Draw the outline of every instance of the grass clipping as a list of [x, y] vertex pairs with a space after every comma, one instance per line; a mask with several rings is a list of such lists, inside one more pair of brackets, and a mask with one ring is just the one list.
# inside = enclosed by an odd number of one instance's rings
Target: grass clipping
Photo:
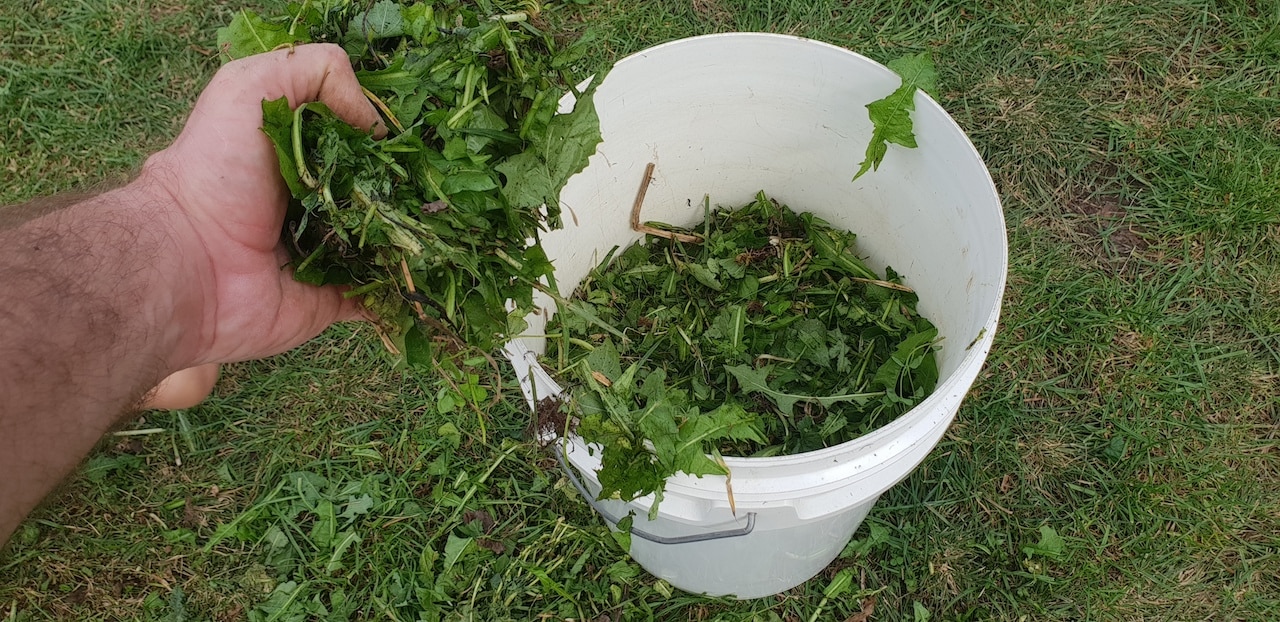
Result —
[[939, 377], [935, 353], [938, 330], [916, 311], [917, 297], [890, 267], [882, 279], [856, 256], [854, 234], [836, 229], [812, 214], [798, 214], [760, 193], [754, 202], [739, 209], [709, 211], [701, 228], [678, 235], [654, 235], [610, 257], [589, 274], [573, 295], [574, 312], [558, 314], [549, 330], [548, 352], [567, 376], [580, 422], [576, 431], [588, 442], [602, 446], [601, 498], [633, 499], [653, 492], [660, 498], [665, 479], [675, 473], [728, 475], [721, 455], [766, 456], [804, 452], [848, 441], [906, 412], [931, 393]]

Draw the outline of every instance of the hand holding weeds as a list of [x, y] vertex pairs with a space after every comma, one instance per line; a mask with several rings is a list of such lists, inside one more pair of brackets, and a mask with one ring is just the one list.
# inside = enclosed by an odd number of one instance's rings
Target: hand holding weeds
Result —
[[337, 321], [359, 319], [361, 310], [335, 287], [317, 287], [294, 281], [280, 237], [288, 195], [271, 142], [262, 132], [262, 101], [286, 97], [292, 107], [319, 100], [353, 126], [384, 134], [377, 112], [364, 97], [344, 51], [332, 45], [304, 45], [235, 62], [222, 67], [200, 97], [182, 133], [172, 145], [151, 157], [136, 180], [121, 188], [89, 197], [44, 199], [0, 210], [0, 287], [7, 301], [0, 313], [0, 474], [0, 543], [4, 542], [21, 519], [63, 478], [125, 413], [140, 405], [178, 407], [199, 403], [212, 387], [217, 364], [270, 356], [301, 344]]
[[334, 45], [306, 45], [231, 62], [218, 72], [199, 99], [185, 128], [173, 145], [150, 158], [144, 174], [154, 177], [183, 215], [174, 226], [185, 253], [194, 254], [206, 304], [198, 321], [197, 339], [188, 358], [195, 364], [245, 360], [277, 354], [308, 340], [336, 321], [360, 318], [356, 302], [345, 300], [338, 288], [313, 286], [295, 281], [285, 265], [290, 261], [280, 235], [289, 191], [280, 176], [275, 150], [262, 130], [262, 101], [286, 97], [292, 107], [315, 101], [323, 102], [338, 116], [358, 128], [374, 128], [375, 133], [386, 133], [375, 109], [363, 95], [344, 51]]

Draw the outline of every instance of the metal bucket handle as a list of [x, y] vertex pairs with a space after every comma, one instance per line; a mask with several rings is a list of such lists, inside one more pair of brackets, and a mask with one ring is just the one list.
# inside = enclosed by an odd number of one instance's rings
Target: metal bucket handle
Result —
[[[661, 536], [644, 531], [633, 526], [630, 531], [632, 535], [659, 544], [682, 544], [746, 536], [754, 530], [756, 519], [756, 512], [751, 512], [746, 515], [746, 526], [739, 528], [705, 533], [671, 537]], [[575, 471], [567, 462], [561, 441], [552, 444], [560, 465], [566, 476], [590, 506], [608, 523], [615, 528], [621, 519], [610, 514], [586, 488], [577, 475]]]

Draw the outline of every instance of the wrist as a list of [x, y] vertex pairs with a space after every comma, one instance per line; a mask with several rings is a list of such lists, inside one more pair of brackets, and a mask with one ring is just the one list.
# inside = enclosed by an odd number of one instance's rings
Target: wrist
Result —
[[171, 172], [157, 155], [149, 160], [138, 177], [128, 185], [118, 190], [117, 204], [127, 213], [125, 217], [140, 223], [145, 232], [140, 234], [152, 248], [156, 260], [149, 268], [150, 287], [142, 317], [154, 332], [159, 356], [164, 361], [166, 374], [210, 362], [205, 360], [209, 340], [205, 327], [212, 325], [213, 309], [211, 292], [214, 287], [210, 262], [197, 228], [187, 216], [170, 182]]

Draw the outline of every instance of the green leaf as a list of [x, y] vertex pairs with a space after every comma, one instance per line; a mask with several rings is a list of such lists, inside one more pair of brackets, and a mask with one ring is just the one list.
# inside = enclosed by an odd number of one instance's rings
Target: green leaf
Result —
[[308, 190], [299, 179], [297, 164], [293, 156], [292, 128], [293, 122], [293, 111], [289, 106], [287, 98], [281, 97], [275, 100], [262, 100], [263, 120], [262, 130], [270, 138], [278, 158], [280, 173], [294, 197], [300, 198], [306, 196]]
[[881, 396], [884, 392], [859, 393], [825, 396], [813, 396], [785, 393], [769, 386], [767, 379], [773, 366], [765, 366], [756, 370], [746, 365], [737, 366], [725, 366], [726, 370], [735, 377], [743, 391], [760, 393], [766, 396], [778, 406], [780, 412], [785, 415], [791, 414], [797, 402], [810, 402], [826, 406], [842, 402], [851, 402], [864, 403], [873, 398]]
[[351, 499], [347, 504], [345, 509], [340, 518], [350, 520], [367, 513], [374, 507], [375, 503], [370, 495], [365, 494]]
[[357, 14], [352, 20], [361, 36], [367, 39], [379, 39], [397, 37], [404, 35], [404, 20], [400, 4], [391, 0], [381, 0], [365, 11]]
[[715, 291], [719, 291], [723, 290], [723, 285], [717, 278], [713, 272], [705, 266], [697, 263], [691, 263], [686, 265], [692, 275], [698, 282]]
[[931, 95], [937, 95], [937, 73], [936, 68], [930, 56], [926, 51], [918, 54], [901, 57], [888, 62], [887, 66], [901, 77], [903, 83], [925, 91]]
[[302, 43], [308, 41], [305, 29], [299, 29], [293, 33], [289, 33], [289, 22], [272, 23], [265, 20], [252, 11], [240, 10], [228, 26], [217, 30], [217, 47], [232, 59], [236, 59], [267, 52], [288, 44]]
[[893, 143], [910, 148], [917, 147], [910, 113], [915, 109], [914, 99], [916, 90], [936, 91], [937, 72], [927, 52], [890, 61], [889, 67], [899, 74], [902, 80], [901, 85], [891, 94], [866, 106], [874, 129], [866, 151], [865, 157], [853, 179], [857, 179], [870, 170], [877, 170], [887, 152], [887, 143]]
[[189, 619], [185, 606], [186, 595], [180, 586], [174, 586], [172, 591], [168, 600], [169, 610], [169, 615], [166, 622], [185, 622]]
[[856, 254], [856, 234], [832, 230], [827, 223], [810, 214], [802, 214], [801, 219], [805, 227], [805, 233], [819, 257], [831, 263], [834, 267], [851, 276], [876, 280], [878, 276], [864, 264]]
[[913, 601], [913, 622], [928, 622], [931, 620], [932, 616], [928, 609], [919, 601]]
[[607, 499], [616, 495], [623, 500], [630, 500], [661, 490], [668, 474], [661, 469], [650, 452], [642, 446], [619, 443], [606, 447], [602, 457], [602, 468], [597, 475], [602, 487], [599, 499]]
[[853, 570], [848, 567], [837, 572], [835, 576], [824, 590], [823, 594], [824, 598], [831, 599], [837, 599], [844, 595], [852, 585]]
[[308, 509], [319, 501], [323, 496], [322, 491], [329, 488], [329, 481], [325, 477], [310, 471], [301, 471], [288, 474], [285, 479], [299, 497], [301, 502]]
[[418, 44], [423, 45], [429, 44], [437, 39], [439, 35], [435, 28], [434, 19], [434, 11], [432, 5], [426, 2], [419, 2], [402, 8], [401, 12], [405, 33], [412, 37]]
[[[922, 331], [911, 334], [898, 345], [892, 356], [878, 368], [871, 383], [872, 387], [880, 388], [902, 397], [907, 397], [911, 394], [903, 395], [901, 384], [903, 380], [909, 378], [907, 372], [921, 367], [928, 360], [932, 366], [933, 381], [936, 382], [936, 365], [933, 361], [932, 345], [937, 339], [937, 328], [930, 327]], [[928, 383], [926, 389], [932, 389], [932, 383]], [[922, 380], [930, 380], [926, 377]]]
[[1111, 439], [1103, 450], [1101, 455], [1114, 462], [1118, 462], [1123, 460], [1128, 450], [1128, 442], [1124, 437], [1116, 436]]
[[[333, 503], [327, 499], [322, 499], [316, 505], [316, 520], [312, 527], [310, 534], [313, 541], [320, 548], [328, 548], [336, 535], [337, 523], [336, 511]], [[281, 545], [287, 544], [287, 538]]]
[[342, 569], [343, 565], [341, 560], [347, 549], [361, 541], [359, 534], [353, 531], [345, 531], [336, 535], [334, 542], [334, 547], [325, 568], [326, 572], [333, 573]]
[[429, 369], [434, 367], [434, 359], [432, 351], [432, 342], [430, 336], [425, 333], [421, 327], [415, 325], [404, 334], [404, 347], [405, 359], [408, 365], [420, 369]]
[[529, 137], [533, 148], [507, 160], [495, 169], [507, 178], [502, 192], [513, 206], [538, 207], [545, 204], [554, 223], [559, 211], [559, 193], [569, 178], [584, 168], [588, 159], [602, 139], [599, 130], [599, 121], [593, 101], [594, 87], [599, 78], [592, 87], [578, 97], [571, 113], [553, 116], [543, 137]]
[[462, 192], [481, 192], [499, 187], [497, 181], [485, 171], [457, 171], [447, 175], [441, 185], [445, 193], [450, 196]]
[[796, 358], [806, 359], [820, 366], [826, 366], [830, 361], [830, 351], [827, 345], [827, 332], [823, 321], [807, 317], [792, 325], [790, 334], [794, 338], [788, 342], [789, 352]]
[[629, 514], [618, 521], [615, 530], [611, 530], [610, 534], [614, 540], [621, 548], [623, 552], [629, 553], [632, 540], [632, 535], [631, 531], [634, 519], [634, 514]]
[[89, 459], [82, 471], [87, 478], [94, 482], [100, 482], [110, 475], [120, 472], [125, 472], [135, 470], [142, 466], [142, 460], [133, 454], [122, 454], [118, 456], [97, 455]]
[[756, 418], [748, 413], [738, 404], [725, 404], [711, 411], [688, 419], [680, 428], [672, 463], [674, 470], [697, 476], [708, 475], [726, 475], [727, 471], [721, 464], [706, 455], [714, 448], [716, 441], [727, 440], [765, 442], [756, 426]]
[[445, 445], [453, 449], [457, 449], [461, 445], [462, 435], [458, 427], [453, 422], [445, 422], [438, 427], [436, 431], [436, 437], [443, 441]]
[[472, 547], [474, 539], [469, 537], [465, 538], [450, 534], [446, 542], [442, 573], [448, 573], [467, 553]]
[[735, 304], [724, 309], [714, 322], [714, 326], [726, 340], [730, 351], [736, 351], [742, 347], [746, 328], [746, 311], [744, 306]]
[[304, 582], [300, 584], [295, 581], [287, 581], [276, 586], [267, 599], [256, 607], [256, 611], [263, 615], [265, 620], [272, 621], [300, 621], [306, 618], [306, 611], [301, 599], [307, 592], [308, 583]]
[[1038, 543], [1023, 547], [1024, 553], [1029, 557], [1038, 555], [1056, 560], [1061, 558], [1065, 549], [1065, 542], [1053, 528], [1047, 525], [1040, 526], [1040, 537]]

